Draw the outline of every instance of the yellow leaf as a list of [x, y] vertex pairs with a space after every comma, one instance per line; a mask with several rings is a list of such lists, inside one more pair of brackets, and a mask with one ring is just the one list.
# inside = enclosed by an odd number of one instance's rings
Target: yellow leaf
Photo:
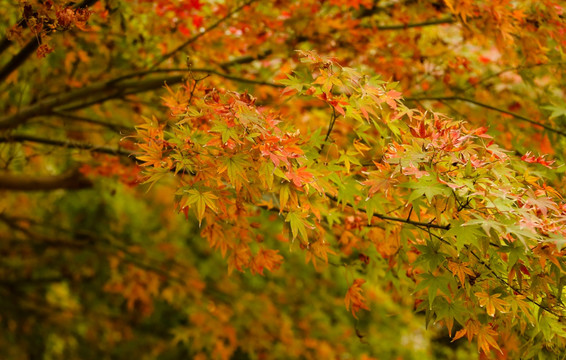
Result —
[[479, 298], [479, 303], [481, 307], [486, 307], [487, 315], [494, 317], [496, 310], [498, 310], [503, 313], [508, 312], [509, 304], [505, 301], [498, 298], [502, 295], [498, 293], [490, 295], [484, 292], [478, 292], [474, 294]]
[[355, 141], [354, 139], [353, 145], [358, 152], [363, 156], [365, 151], [367, 151], [371, 149], [372, 148], [362, 143], [360, 139], [356, 139]]

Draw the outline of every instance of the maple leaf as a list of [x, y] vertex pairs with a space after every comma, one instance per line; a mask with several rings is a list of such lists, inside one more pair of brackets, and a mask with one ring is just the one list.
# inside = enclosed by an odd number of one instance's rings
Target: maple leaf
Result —
[[465, 276], [466, 274], [470, 276], [475, 276], [475, 273], [468, 267], [469, 263], [469, 262], [458, 263], [456, 262], [449, 261], [448, 263], [448, 267], [451, 272], [459, 279], [462, 286], [465, 282]]
[[249, 246], [245, 244], [240, 243], [233, 251], [228, 258], [228, 273], [230, 274], [236, 269], [242, 273], [250, 264], [250, 260], [252, 256]]
[[463, 336], [467, 336], [469, 342], [470, 341], [471, 342], [474, 336], [478, 332], [480, 325], [478, 321], [477, 320], [469, 319], [466, 323], [463, 329], [460, 330], [456, 332], [452, 340], [452, 342], [453, 342], [463, 337]]
[[291, 168], [288, 172], [284, 173], [290, 181], [291, 180], [294, 185], [298, 187], [302, 187], [304, 184], [308, 183], [313, 180], [313, 175], [309, 172], [305, 170], [308, 167], [304, 166], [293, 171]]
[[547, 105], [549, 106], [544, 106], [541, 108], [552, 111], [552, 113], [549, 118], [552, 119], [558, 118], [564, 116], [566, 116], [566, 107], [561, 106]]
[[486, 307], [487, 314], [494, 318], [496, 310], [497, 310], [503, 313], [507, 312], [510, 305], [505, 301], [498, 298], [502, 295], [499, 293], [491, 294], [491, 295], [485, 292], [476, 292], [475, 294], [479, 299], [479, 303], [481, 307]]
[[356, 139], [355, 141], [354, 139], [353, 145], [358, 152], [363, 156], [365, 151], [371, 150], [371, 147], [368, 146], [362, 143], [360, 139]]
[[327, 265], [328, 261], [328, 254], [337, 255], [336, 252], [331, 249], [329, 243], [320, 239], [316, 241], [311, 243], [310, 243], [308, 247], [308, 251], [305, 256], [305, 262], [308, 263], [312, 261], [314, 267], [318, 270], [318, 267], [316, 259], [318, 258], [323, 260]]
[[183, 190], [183, 199], [181, 202], [181, 208], [189, 207], [194, 204], [196, 208], [197, 219], [199, 220], [199, 226], [202, 222], [203, 217], [204, 219], [204, 214], [207, 207], [216, 212], [216, 206], [215, 201], [219, 198], [211, 192], [200, 192], [195, 189]]
[[493, 328], [491, 324], [481, 325], [477, 320], [469, 319], [466, 323], [463, 329], [457, 331], [452, 341], [453, 342], [463, 337], [463, 336], [467, 336], [470, 343], [475, 335], [477, 339], [478, 350], [482, 351], [486, 354], [488, 354], [492, 348], [502, 352], [496, 340], [498, 333]]
[[554, 164], [555, 160], [549, 161], [544, 159], [545, 155], [540, 156], [536, 157], [530, 154], [532, 153], [528, 152], [522, 156], [521, 159], [522, 160], [529, 163], [538, 163], [548, 168], [552, 169], [552, 164]]
[[501, 349], [497, 343], [496, 339], [498, 335], [497, 331], [494, 330], [491, 325], [487, 324], [480, 327], [477, 332], [477, 337], [478, 349], [483, 351], [486, 354], [488, 354], [492, 348], [497, 350], [502, 353]]
[[280, 252], [277, 250], [267, 249], [261, 248], [253, 259], [251, 269], [253, 274], [258, 273], [263, 276], [263, 270], [266, 269], [270, 271], [273, 271], [278, 269], [283, 261], [283, 259], [278, 253]]
[[396, 100], [401, 99], [402, 95], [402, 93], [398, 91], [394, 90], [389, 90], [385, 95], [385, 100], [388, 105], [394, 110], [396, 109], [398, 105], [396, 101]]
[[302, 239], [306, 242], [308, 242], [307, 228], [314, 229], [314, 226], [307, 221], [308, 213], [303, 213], [295, 211], [292, 211], [287, 214], [285, 221], [290, 223], [291, 231], [294, 240], [299, 233]]
[[351, 312], [354, 318], [358, 319], [357, 314], [361, 309], [370, 310], [366, 303], [361, 286], [366, 282], [362, 279], [355, 279], [353, 283], [348, 290], [345, 297], [345, 305], [347, 310], [351, 310]]
[[428, 295], [429, 306], [430, 310], [437, 295], [438, 290], [442, 291], [446, 296], [451, 296], [450, 287], [449, 289], [450, 278], [443, 276], [436, 276], [430, 273], [420, 274], [420, 280], [417, 284], [414, 291], [415, 293], [421, 290], [427, 289]]
[[228, 176], [230, 181], [238, 191], [242, 185], [242, 180], [247, 183], [249, 181], [246, 175], [245, 167], [249, 166], [249, 159], [245, 155], [241, 154], [236, 155], [231, 157], [226, 157], [222, 159], [219, 165], [218, 169], [218, 173], [220, 174], [227, 171]]

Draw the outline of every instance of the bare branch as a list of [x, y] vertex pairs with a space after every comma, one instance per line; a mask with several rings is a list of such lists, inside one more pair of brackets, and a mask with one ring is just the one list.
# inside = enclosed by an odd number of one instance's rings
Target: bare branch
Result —
[[62, 112], [52, 111], [51, 115], [66, 119], [93, 124], [99, 125], [110, 129], [118, 133], [125, 131], [130, 132], [134, 130], [133, 127], [129, 127], [121, 125], [111, 123], [100, 120], [72, 114]]
[[127, 157], [135, 161], [133, 152], [124, 149], [108, 147], [109, 146], [100, 146], [92, 144], [73, 141], [66, 141], [43, 138], [29, 135], [13, 135], [9, 136], [4, 136], [0, 137], [0, 143], [27, 142], [43, 144], [66, 148], [88, 150], [92, 152], [102, 153]]
[[52, 176], [43, 176], [17, 175], [5, 173], [0, 173], [0, 189], [6, 190], [25, 191], [45, 191], [59, 189], [71, 189], [75, 190], [89, 188], [93, 186], [92, 182], [76, 169], [75, 169], [60, 175]]

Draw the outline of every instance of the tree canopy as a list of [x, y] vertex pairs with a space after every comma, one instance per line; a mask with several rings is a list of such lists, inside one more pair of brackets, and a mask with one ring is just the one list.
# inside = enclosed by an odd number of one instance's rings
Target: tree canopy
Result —
[[210, 359], [554, 359], [566, 356], [566, 308], [562, 291], [566, 281], [566, 214], [564, 165], [566, 140], [566, 25], [564, 3], [556, 0], [269, 0], [107, 1], [0, 0], [0, 177], [0, 236], [0, 357], [19, 359], [181, 358]]

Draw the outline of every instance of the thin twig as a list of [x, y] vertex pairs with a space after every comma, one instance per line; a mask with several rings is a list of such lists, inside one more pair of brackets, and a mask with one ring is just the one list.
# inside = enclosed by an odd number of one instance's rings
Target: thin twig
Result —
[[566, 136], [566, 132], [528, 118], [513, 112], [503, 109], [471, 99], [458, 96], [426, 96], [422, 97], [409, 97], [404, 100], [411, 101], [433, 100], [438, 101], [461, 101], [466, 102], [491, 110], [499, 112], [505, 114], [509, 115], [517, 119], [531, 124], [537, 126], [541, 127], [551, 132], [564, 136]]
[[[543, 310], [559, 318], [563, 318], [563, 316], [554, 312], [548, 307], [527, 296], [519, 289], [515, 287], [508, 283], [505, 279], [500, 276], [492, 269], [490, 265], [485, 262], [467, 246], [465, 246], [468, 251], [476, 258], [478, 262], [489, 270], [499, 282], [500, 282], [518, 294], [525, 296], [525, 299], [530, 302], [537, 306]], [[432, 236], [436, 238], [447, 245], [452, 246], [453, 244], [443, 238], [442, 237], [432, 233], [429, 228], [423, 229], [420, 230], [426, 231]]]
[[323, 143], [318, 153], [320, 154], [323, 150], [325, 145], [329, 138], [336, 120], [336, 112], [334, 108], [332, 108], [333, 111], [327, 132]]
[[198, 33], [170, 52], [166, 54], [151, 67], [152, 69], [155, 68], [173, 56], [177, 53], [185, 48], [189, 45], [195, 42], [200, 38], [212, 30], [216, 28], [232, 16], [240, 11], [245, 7], [258, 0], [248, 0], [243, 4], [231, 11], [225, 16], [214, 23], [203, 31]]
[[379, 31], [403, 30], [410, 28], [424, 27], [429, 26], [433, 26], [445, 24], [452, 24], [456, 22], [455, 18], [449, 17], [450, 18], [439, 19], [420, 22], [414, 23], [401, 24], [385, 25], [379, 25], [375, 26], [369, 25], [364, 25], [364, 27], [369, 28], [375, 29]]
[[[374, 213], [373, 216], [378, 218], [382, 220], [397, 222], [404, 223], [416, 226], [424, 227], [428, 229], [429, 228], [439, 229], [444, 230], [449, 230], [451, 226], [450, 224], [435, 224], [432, 222], [423, 222], [410, 220], [406, 218], [402, 218], [394, 217], [383, 214], [378, 213]], [[329, 199], [337, 203], [339, 202], [337, 198], [333, 195], [325, 194]], [[364, 213], [367, 213], [366, 209], [360, 208], [356, 210]], [[352, 204], [344, 203], [343, 204], [349, 207], [353, 208]]]

